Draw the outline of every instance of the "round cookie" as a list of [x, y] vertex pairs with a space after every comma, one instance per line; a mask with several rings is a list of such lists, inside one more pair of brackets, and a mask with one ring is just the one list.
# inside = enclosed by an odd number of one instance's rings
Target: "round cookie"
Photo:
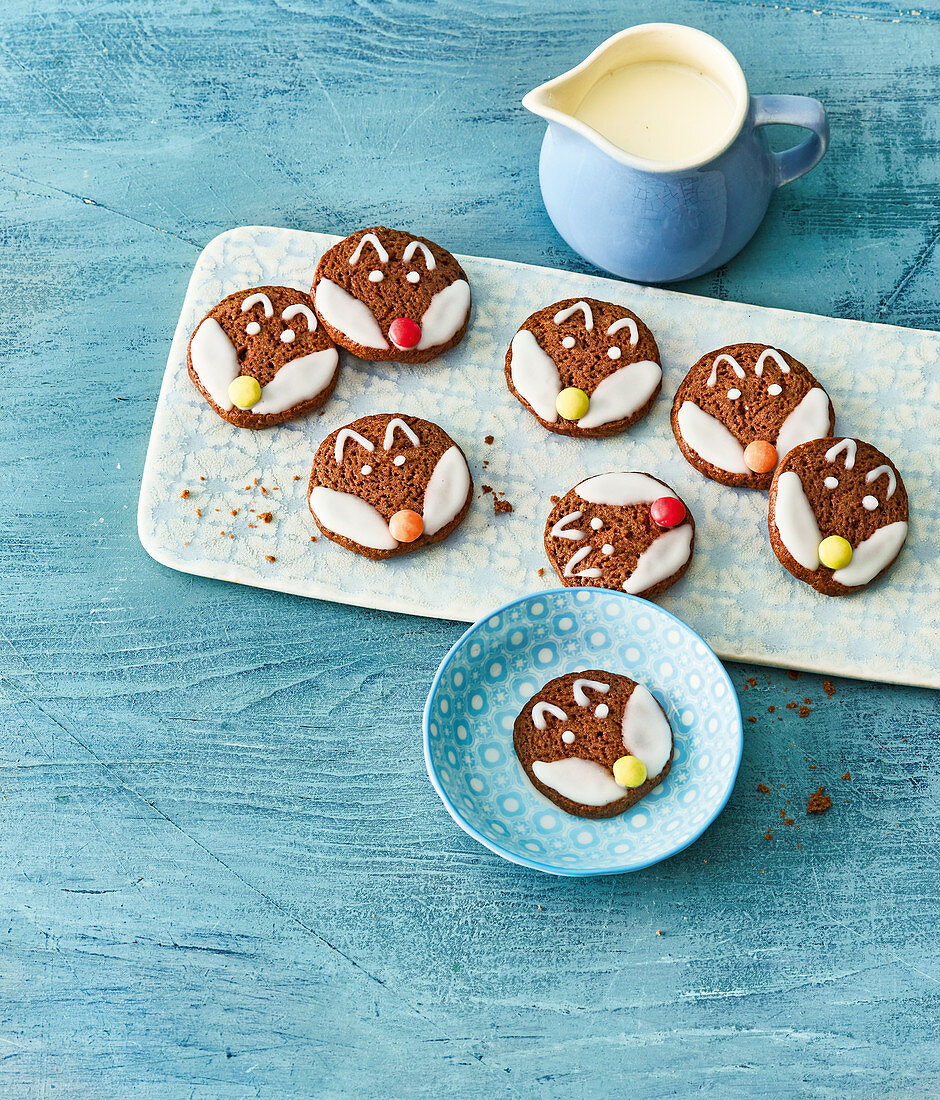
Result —
[[694, 546], [694, 522], [690, 513], [668, 485], [646, 473], [615, 472], [596, 475], [578, 484], [556, 503], [549, 516], [544, 539], [547, 556], [565, 586], [587, 586], [617, 589], [648, 598], [662, 593], [683, 575], [690, 562]]
[[546, 429], [568, 436], [597, 438], [620, 433], [648, 413], [661, 388], [662, 372], [658, 348], [650, 331], [636, 314], [622, 306], [593, 299], [567, 299], [546, 307], [529, 316], [515, 335], [506, 356], [505, 373], [509, 389]]
[[394, 228], [376, 227], [358, 231], [330, 248], [319, 260], [311, 292], [317, 314], [335, 343], [358, 356], [373, 361], [389, 360], [413, 364], [427, 362], [457, 345], [465, 334], [470, 314], [471, 299], [469, 283], [462, 268], [451, 254], [431, 241]]
[[789, 450], [801, 443], [832, 434], [835, 414], [829, 397], [804, 365], [787, 353], [763, 344], [744, 343], [722, 347], [703, 356], [689, 371], [676, 393], [671, 416], [672, 429], [681, 451], [690, 464], [706, 476], [725, 485], [755, 489], [769, 488], [775, 467]]
[[308, 504], [321, 533], [341, 546], [376, 561], [409, 552], [443, 540], [460, 525], [470, 506], [473, 485], [463, 452], [441, 428], [426, 420], [402, 414], [371, 414], [333, 432], [321, 443], [315, 455], [308, 490]]
[[597, 818], [616, 816], [635, 804], [664, 780], [671, 768], [674, 735], [662, 707], [646, 687], [625, 676], [597, 669], [567, 674], [550, 681], [527, 702], [514, 722], [513, 741], [516, 754], [531, 783], [562, 810], [577, 816]]
[[235, 426], [258, 429], [293, 419], [322, 406], [335, 388], [339, 362], [338, 352], [326, 332], [319, 326], [307, 294], [287, 287], [261, 286], [230, 294], [209, 311], [190, 338], [187, 357], [189, 376], [217, 414]]
[[858, 591], [882, 575], [898, 557], [908, 531], [908, 497], [901, 477], [891, 460], [870, 444], [851, 438], [826, 438], [805, 443], [790, 451], [777, 469], [770, 491], [768, 527], [774, 552], [787, 570], [825, 595], [838, 596]]

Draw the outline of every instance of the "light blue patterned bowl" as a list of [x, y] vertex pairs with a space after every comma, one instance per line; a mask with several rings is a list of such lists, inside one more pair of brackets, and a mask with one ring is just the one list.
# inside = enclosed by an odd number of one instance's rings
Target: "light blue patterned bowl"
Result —
[[[456, 823], [488, 848], [510, 861], [555, 875], [586, 876], [639, 870], [677, 853], [698, 838], [724, 808], [733, 787], [744, 746], [738, 699], [727, 673], [710, 648], [683, 622], [654, 604], [634, 596], [598, 588], [563, 588], [527, 596], [501, 607], [468, 629], [445, 657], [433, 681], [424, 712], [425, 759], [430, 779]], [[550, 679], [591, 667], [623, 673], [645, 684], [664, 706], [674, 733], [675, 751], [671, 772], [660, 786], [624, 815], [600, 820], [578, 818], [561, 811], [531, 786], [515, 756], [512, 740], [513, 721], [526, 701]]]

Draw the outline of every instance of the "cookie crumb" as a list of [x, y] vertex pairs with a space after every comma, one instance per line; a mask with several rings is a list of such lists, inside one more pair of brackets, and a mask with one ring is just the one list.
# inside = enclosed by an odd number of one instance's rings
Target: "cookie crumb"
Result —
[[795, 701], [791, 701], [786, 704], [786, 709], [796, 709], [798, 705]]
[[544, 577], [545, 573], [545, 568], [541, 568], [537, 571], [537, 575], [540, 577]]
[[769, 705], [767, 709], [769, 713], [775, 713], [776, 709], [777, 708], [773, 705]]
[[265, 523], [271, 523], [273, 519], [273, 514], [270, 512], [259, 513], [259, 518]]
[[197, 516], [201, 518], [202, 517], [202, 513], [201, 509], [197, 508], [196, 511]]
[[494, 435], [487, 435], [484, 439], [485, 444], [492, 445], [494, 441]]
[[494, 515], [513, 513], [513, 507], [511, 503], [506, 500], [499, 500], [494, 498]]
[[204, 476], [200, 476], [200, 481], [205, 482], [205, 480], [206, 480]]
[[795, 681], [799, 679], [799, 672], [792, 670], [788, 670], [787, 674], [790, 679]]
[[489, 485], [483, 484], [481, 487], [483, 493], [486, 494], [494, 492]]
[[808, 798], [806, 810], [808, 814], [820, 814], [829, 810], [832, 804], [831, 798], [825, 794], [825, 788], [821, 786]]
[[560, 497], [556, 495], [551, 495], [550, 500], [552, 504], [556, 504], [560, 501]]
[[662, 936], [663, 934], [661, 929], [657, 929], [655, 934], [658, 936]]
[[753, 716], [747, 716], [747, 721], [751, 723], [756, 723], [757, 719]]
[[756, 678], [751, 677], [746, 680], [746, 683], [752, 688], [756, 686]]
[[265, 555], [265, 559], [269, 562], [274, 563], [276, 560], [275, 556], [271, 555]]
[[300, 475], [294, 475], [293, 478], [294, 481], [296, 481], [300, 480]]
[[759, 783], [756, 788], [758, 792], [763, 794], [771, 792], [769, 786], [764, 783]]
[[798, 712], [800, 717], [804, 717], [808, 716], [811, 712], [811, 708], [805, 705], [800, 707]]
[[234, 508], [231, 512], [232, 517], [237, 516], [239, 510]]
[[187, 489], [185, 489], [181, 492], [180, 497], [182, 499], [188, 499], [190, 496], [190, 491]]
[[850, 771], [848, 771], [841, 776], [842, 780], [847, 781], [851, 780], [851, 775]]
[[769, 826], [764, 835], [768, 841], [773, 839], [773, 835], [772, 831]]
[[823, 686], [824, 690], [828, 698], [831, 698], [835, 692], [835, 688], [831, 681], [825, 680]]

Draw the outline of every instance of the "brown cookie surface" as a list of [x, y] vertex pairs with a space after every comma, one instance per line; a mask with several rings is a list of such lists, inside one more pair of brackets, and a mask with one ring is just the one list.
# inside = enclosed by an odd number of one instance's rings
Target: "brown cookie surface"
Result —
[[[859, 439], [834, 437], [811, 441], [793, 449], [777, 469], [770, 492], [768, 526], [774, 553], [789, 572], [826, 595], [835, 596], [856, 592], [881, 576], [898, 557], [908, 532], [908, 497], [901, 477], [892, 461], [875, 447]], [[844, 540], [852, 550], [848, 561], [845, 546], [835, 540]], [[842, 559], [829, 556], [842, 552]]]
[[470, 506], [473, 485], [463, 452], [438, 425], [407, 414], [372, 414], [336, 430], [321, 443], [315, 455], [308, 490], [308, 504], [318, 527], [327, 538], [361, 555], [377, 560], [410, 552], [443, 540], [460, 525]]
[[686, 460], [704, 475], [725, 485], [765, 490], [771, 483], [775, 466], [795, 445], [832, 434], [835, 414], [829, 397], [806, 367], [788, 353], [763, 344], [743, 343], [723, 347], [705, 355], [690, 369], [675, 395], [671, 417], [672, 430]]
[[[689, 566], [694, 548], [694, 521], [688, 509], [667, 484], [648, 474], [636, 472], [615, 472], [597, 475], [579, 483], [556, 503], [547, 520], [544, 542], [547, 555], [564, 586], [590, 586], [616, 589], [649, 598], [663, 592], [679, 579]], [[658, 518], [673, 524], [669, 527], [655, 521], [650, 506], [664, 499], [673, 503], [656, 505]]]
[[[506, 355], [505, 373], [509, 389], [545, 428], [558, 434], [597, 438], [621, 432], [647, 414], [660, 390], [662, 375], [659, 352], [654, 337], [642, 320], [626, 307], [594, 299], [569, 299], [547, 306], [528, 317], [514, 337]], [[579, 414], [577, 419], [566, 419], [555, 406], [560, 393], [571, 388], [581, 390], [590, 399], [586, 411], [564, 409], [567, 415]]]
[[340, 356], [328, 334], [317, 321], [309, 295], [288, 287], [262, 286], [239, 291], [226, 297], [204, 317], [190, 339], [187, 357], [189, 376], [214, 410], [226, 421], [241, 427], [262, 428], [299, 417], [322, 406], [335, 388]]
[[[513, 741], [516, 754], [531, 783], [557, 806], [573, 815], [595, 818], [616, 816], [636, 803], [663, 781], [671, 769], [674, 736], [662, 707], [646, 687], [623, 675], [597, 669], [570, 673], [550, 681], [527, 702], [514, 722]], [[646, 774], [630, 760], [634, 773], [628, 781], [636, 786], [623, 786], [614, 779], [615, 764], [626, 756], [641, 761]]]
[[465, 273], [454, 257], [434, 242], [404, 231], [380, 226], [357, 231], [328, 250], [320, 259], [311, 292], [317, 314], [334, 341], [359, 357], [375, 361], [386, 360], [415, 364], [429, 361], [458, 344], [466, 332], [470, 314], [470, 287]]

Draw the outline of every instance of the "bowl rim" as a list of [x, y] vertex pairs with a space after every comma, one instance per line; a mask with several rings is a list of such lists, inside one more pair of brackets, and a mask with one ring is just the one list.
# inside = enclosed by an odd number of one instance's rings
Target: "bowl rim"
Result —
[[[512, 863], [552, 875], [579, 878], [628, 873], [645, 869], [676, 855], [697, 841], [719, 816], [727, 804], [733, 791], [743, 758], [743, 720], [738, 695], [722, 662], [703, 638], [691, 627], [677, 616], [651, 601], [612, 589], [594, 589], [588, 586], [564, 586], [531, 593], [516, 598], [489, 611], [466, 629], [452, 645], [442, 660], [434, 676], [425, 702], [422, 721], [425, 764], [429, 779], [449, 814], [461, 829], [495, 854]], [[540, 598], [562, 595], [568, 598], [581, 591], [591, 591], [651, 607], [687, 630], [702, 644], [715, 660], [729, 689], [737, 714], [737, 758], [727, 791], [714, 811], [695, 833], [668, 853], [660, 854], [641, 863], [601, 869], [568, 868], [555, 866], [514, 852], [485, 836], [465, 819], [441, 783], [431, 756], [430, 739], [430, 710], [445, 671], [461, 646], [491, 618], [517, 605]]]

